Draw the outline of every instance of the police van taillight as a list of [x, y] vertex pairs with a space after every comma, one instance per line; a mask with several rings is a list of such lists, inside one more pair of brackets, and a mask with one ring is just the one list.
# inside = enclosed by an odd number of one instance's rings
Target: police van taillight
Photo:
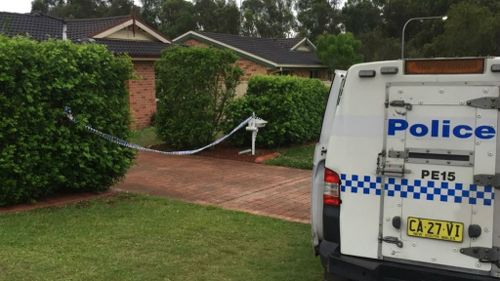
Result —
[[340, 194], [340, 177], [335, 171], [325, 168], [324, 177], [324, 183], [323, 204], [325, 205], [338, 207], [341, 203]]

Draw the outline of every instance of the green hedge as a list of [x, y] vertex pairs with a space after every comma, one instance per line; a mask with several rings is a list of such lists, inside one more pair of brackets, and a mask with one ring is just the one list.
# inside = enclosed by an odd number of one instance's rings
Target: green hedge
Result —
[[229, 50], [212, 48], [198, 48], [174, 47], [163, 52], [160, 60], [156, 63], [157, 75], [157, 96], [159, 100], [155, 124], [158, 134], [166, 143], [175, 148], [193, 148], [205, 145], [212, 141], [217, 133], [221, 130], [220, 126], [224, 113], [226, 105], [235, 95], [235, 88], [242, 72], [238, 67], [234, 66], [237, 56]]
[[[237, 99], [227, 107], [225, 128], [228, 131], [254, 112], [260, 117], [268, 121], [268, 125], [258, 133], [257, 143], [260, 146], [273, 147], [296, 144], [303, 144], [315, 140], [319, 136], [323, 114], [325, 109], [328, 91], [325, 85], [319, 80], [294, 77], [290, 76], [255, 76], [250, 79], [247, 93], [244, 97]], [[249, 132], [240, 132], [231, 140], [234, 144], [239, 145], [248, 144], [250, 140]]]
[[122, 137], [128, 137], [129, 116], [125, 80], [129, 79], [133, 67], [129, 58], [113, 56], [105, 47], [92, 44], [75, 45], [67, 41], [54, 41], [38, 42], [25, 38], [0, 38], [0, 205], [24, 202], [58, 192], [96, 191], [105, 190], [119, 177], [124, 175], [133, 158], [133, 152], [101, 139], [85, 131], [81, 124], [77, 126], [69, 122], [64, 114], [64, 107], [69, 106], [79, 121], [93, 125], [97, 129]]

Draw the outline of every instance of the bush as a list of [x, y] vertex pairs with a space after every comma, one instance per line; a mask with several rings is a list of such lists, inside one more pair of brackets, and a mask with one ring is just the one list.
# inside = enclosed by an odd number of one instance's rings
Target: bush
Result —
[[159, 136], [170, 145], [176, 148], [193, 148], [204, 145], [212, 141], [217, 133], [221, 130], [220, 126], [226, 105], [235, 95], [235, 89], [242, 72], [239, 68], [234, 66], [237, 56], [233, 53], [227, 50], [211, 48], [196, 48], [174, 47], [163, 52], [161, 59], [156, 63], [157, 73], [157, 96], [159, 100], [156, 118], [156, 127]]
[[124, 81], [130, 77], [132, 66], [129, 58], [115, 58], [105, 47], [91, 44], [76, 45], [66, 41], [54, 41], [38, 42], [23, 38], [12, 38], [0, 37], [0, 181], [1, 185], [0, 205], [24, 202], [57, 192], [94, 191], [105, 190], [119, 177], [125, 173], [133, 158], [133, 152], [106, 141], [87, 132], [81, 124], [75, 125], [69, 122], [64, 113], [64, 106], [70, 106], [74, 115], [83, 123], [91, 124], [97, 129], [125, 138], [128, 133], [129, 115], [127, 101], [127, 93]]
[[[237, 99], [228, 106], [225, 127], [227, 132], [253, 113], [269, 122], [265, 128], [259, 131], [257, 143], [268, 147], [296, 144], [303, 144], [316, 139], [320, 132], [322, 119], [326, 104], [328, 90], [320, 80], [287, 76], [255, 76], [250, 79], [246, 96]], [[250, 140], [249, 133], [241, 132], [232, 137], [232, 142], [237, 145], [248, 144]]]

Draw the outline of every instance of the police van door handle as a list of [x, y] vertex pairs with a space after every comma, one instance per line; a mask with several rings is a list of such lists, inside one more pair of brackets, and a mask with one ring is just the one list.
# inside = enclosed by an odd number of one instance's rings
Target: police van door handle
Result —
[[379, 241], [382, 242], [393, 244], [394, 244], [399, 248], [403, 248], [403, 242], [396, 237], [390, 236], [386, 236], [384, 237], [379, 237]]
[[408, 103], [407, 103], [403, 100], [394, 100], [389, 102], [389, 106], [396, 107], [403, 107], [407, 110], [409, 111], [412, 110], [412, 104]]

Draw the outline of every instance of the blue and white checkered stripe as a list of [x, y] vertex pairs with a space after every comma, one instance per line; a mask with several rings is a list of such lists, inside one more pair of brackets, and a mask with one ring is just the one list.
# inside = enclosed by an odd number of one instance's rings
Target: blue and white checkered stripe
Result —
[[[467, 203], [471, 205], [478, 205], [491, 206], [494, 199], [494, 189], [490, 186], [480, 186], [473, 184], [465, 185], [461, 183], [440, 181], [414, 179], [412, 180], [396, 178], [388, 178], [384, 186], [385, 194], [390, 197], [397, 197], [420, 200], [460, 203]], [[341, 191], [366, 195], [374, 195], [381, 196], [382, 177], [378, 176], [366, 176], [341, 174], [342, 185], [341, 186]]]

